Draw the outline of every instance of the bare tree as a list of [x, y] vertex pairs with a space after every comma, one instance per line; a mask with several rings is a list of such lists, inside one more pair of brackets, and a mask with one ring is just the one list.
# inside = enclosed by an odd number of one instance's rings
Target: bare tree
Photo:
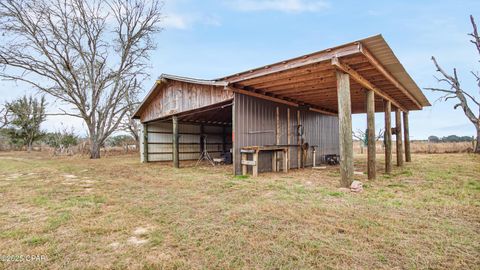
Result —
[[2, 37], [0, 44], [0, 76], [5, 79], [24, 82], [72, 106], [73, 112], [62, 110], [64, 114], [83, 119], [88, 129], [91, 158], [99, 158], [101, 146], [109, 135], [117, 129], [121, 121], [128, 112], [129, 104], [125, 97], [137, 94], [144, 79], [148, 76], [147, 72], [150, 52], [155, 49], [154, 34], [160, 31], [161, 12], [162, 3], [157, 0], [36, 0], [1, 0], [0, 5], [0, 33]]
[[[462, 108], [465, 115], [475, 127], [477, 132], [476, 145], [474, 152], [480, 154], [480, 104], [475, 95], [464, 90], [461, 85], [458, 77], [456, 68], [453, 69], [453, 75], [446, 72], [438, 63], [435, 57], [432, 56], [432, 60], [438, 72], [441, 74], [442, 78], [437, 78], [438, 82], [447, 84], [450, 89], [440, 88], [424, 88], [433, 91], [442, 92], [444, 95], [440, 97], [440, 100], [446, 101], [450, 99], [456, 99], [459, 103], [455, 104], [453, 109]], [[474, 17], [470, 14], [470, 20], [474, 31], [468, 35], [472, 37], [471, 41], [475, 46], [479, 55], [480, 55], [480, 37], [477, 30], [477, 26], [475, 22]], [[479, 92], [480, 94], [480, 76], [478, 72], [471, 71], [477, 82]], [[475, 115], [474, 110], [479, 114]]]
[[122, 121], [120, 125], [120, 129], [127, 132], [132, 136], [135, 141], [136, 148], [138, 151], [139, 147], [139, 134], [140, 124], [137, 120], [132, 118], [138, 106], [139, 106], [141, 102], [139, 101], [138, 96], [129, 95], [126, 99], [127, 103], [127, 110], [125, 116], [122, 120]]
[[8, 125], [10, 121], [9, 120], [9, 111], [7, 106], [4, 106], [4, 107], [0, 109], [0, 129], [2, 129]]
[[[357, 129], [357, 131], [352, 132], [352, 136], [360, 141], [360, 146], [361, 154], [363, 154], [364, 146], [365, 148], [368, 144], [368, 130], [362, 131], [364, 130]], [[375, 137], [375, 141], [378, 141], [381, 137], [382, 139], [384, 134], [384, 130], [380, 129]]]

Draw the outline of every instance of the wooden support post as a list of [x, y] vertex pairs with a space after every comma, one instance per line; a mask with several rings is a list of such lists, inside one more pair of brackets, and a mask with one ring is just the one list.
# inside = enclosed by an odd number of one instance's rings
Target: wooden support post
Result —
[[148, 124], [144, 123], [146, 124], [143, 124], [143, 162], [146, 163], [148, 162]]
[[272, 172], [276, 172], [278, 171], [277, 168], [277, 155], [276, 151], [272, 151]]
[[288, 171], [288, 164], [289, 164], [288, 160], [289, 152], [288, 147], [283, 153], [283, 172], [287, 173]]
[[[287, 145], [289, 146], [291, 142], [291, 132], [290, 128], [291, 130], [290, 123], [290, 108], [287, 108]], [[289, 170], [291, 166], [290, 164], [290, 161], [287, 164]]]
[[315, 168], [316, 166], [316, 149], [317, 148], [313, 147], [313, 156], [312, 160], [313, 160], [312, 168]]
[[179, 168], [179, 143], [178, 124], [178, 120], [177, 116], [173, 116], [172, 119], [172, 123], [173, 127], [172, 132], [172, 148], [173, 160], [173, 164], [175, 168]]
[[226, 128], [224, 125], [222, 128], [222, 151], [224, 154], [227, 150], [227, 146], [226, 148], [227, 142], [227, 133]]
[[[280, 145], [281, 141], [281, 128], [280, 113], [280, 109], [277, 105], [276, 110], [276, 145]], [[277, 171], [281, 171], [280, 170], [281, 165], [279, 161], [280, 157], [280, 153], [278, 151], [276, 154], [276, 167]]]
[[252, 168], [252, 173], [253, 177], [257, 177], [258, 175], [258, 155], [259, 155], [258, 151], [255, 151], [255, 153], [253, 153], [253, 158], [254, 164]]
[[401, 113], [400, 108], [396, 108], [395, 112], [396, 128], [396, 148], [397, 162], [397, 166], [403, 166], [404, 161], [403, 158], [403, 152], [402, 133]]
[[367, 90], [367, 138], [368, 140], [367, 144], [368, 150], [368, 179], [372, 180], [376, 178], [376, 150], [375, 127], [375, 93], [371, 90]]
[[392, 170], [392, 164], [391, 166], [392, 156], [392, 146], [391, 142], [392, 142], [391, 121], [391, 102], [389, 101], [385, 101], [385, 130], [384, 135], [385, 157], [385, 173], [390, 174]]
[[403, 119], [404, 135], [405, 153], [405, 161], [407, 162], [411, 162], [410, 140], [409, 137], [409, 121], [408, 117], [409, 113], [410, 112], [407, 111], [403, 112]]
[[298, 127], [301, 125], [300, 120], [301, 122], [300, 112], [301, 111], [297, 110], [297, 130], [296, 129], [297, 137], [297, 146], [298, 144], [297, 151], [297, 168], [300, 169], [301, 167], [301, 151], [302, 153], [301, 144], [301, 139], [299, 134], [298, 133], [299, 129]]
[[336, 71], [338, 101], [339, 132], [340, 161], [341, 186], [349, 188], [353, 180], [353, 172], [354, 168], [353, 163], [353, 153], [352, 130], [351, 102], [350, 91], [350, 84], [349, 75], [340, 71]]
[[242, 163], [241, 167], [242, 165], [242, 175], [246, 175], [247, 173], [247, 166], [246, 164], [242, 164], [244, 163], [242, 162], [247, 160], [247, 154], [245, 153], [241, 153], [241, 162], [242, 160], [241, 164]]
[[199, 149], [200, 155], [203, 151], [205, 146], [204, 143], [205, 142], [203, 138], [204, 134], [204, 126], [202, 123], [200, 126], [199, 146], [201, 148]]
[[[276, 124], [275, 133], [276, 135], [275, 144], [278, 145], [280, 144], [280, 123], [279, 108], [277, 105], [276, 110]], [[272, 171], [275, 172], [279, 171], [279, 162], [278, 164], [279, 153], [276, 152], [278, 151], [273, 151], [272, 154]]]
[[234, 98], [232, 108], [232, 127], [231, 125], [232, 153], [233, 175], [237, 175], [236, 166], [237, 168], [237, 159], [236, 155], [237, 151], [239, 152], [239, 150], [236, 149], [237, 144], [236, 143], [235, 137], [236, 127], [236, 108], [237, 108], [235, 100], [236, 98], [235, 99], [236, 94], [234, 94]]

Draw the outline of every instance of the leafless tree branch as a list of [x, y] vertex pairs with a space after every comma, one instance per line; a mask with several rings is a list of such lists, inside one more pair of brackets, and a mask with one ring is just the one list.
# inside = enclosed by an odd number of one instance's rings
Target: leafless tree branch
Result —
[[[436, 68], [437, 72], [441, 74], [442, 78], [436, 78], [439, 83], [446, 83], [451, 89], [437, 88], [424, 88], [427, 90], [445, 93], [438, 99], [446, 101], [452, 99], [456, 99], [460, 102], [454, 105], [454, 109], [461, 108], [464, 112], [465, 115], [475, 127], [477, 131], [477, 144], [475, 152], [480, 153], [480, 103], [474, 95], [462, 88], [458, 77], [456, 68], [453, 69], [453, 74], [448, 73], [440, 66], [435, 57], [432, 56], [432, 60]], [[470, 19], [472, 25], [473, 31], [470, 35], [473, 39], [471, 41], [475, 46], [478, 53], [480, 56], [480, 39], [474, 18], [471, 14]], [[471, 71], [477, 82], [479, 92], [480, 94], [480, 78], [477, 73]], [[473, 106], [477, 106], [477, 116], [474, 112]], [[468, 101], [471, 101], [470, 105]]]
[[2, 129], [9, 125], [10, 119], [9, 114], [9, 110], [7, 106], [4, 106], [4, 107], [0, 109], [0, 129]]
[[64, 111], [65, 115], [80, 117], [84, 120], [88, 129], [92, 158], [99, 158], [100, 146], [110, 134], [117, 129], [127, 114], [130, 107], [129, 96], [136, 96], [142, 87], [142, 82], [148, 77], [149, 59], [150, 52], [155, 49], [154, 35], [160, 31], [161, 12], [162, 4], [159, 0], [144, 1], [140, 0], [39, 0], [35, 1], [21, 0], [5, 0], [0, 2], [0, 33], [2, 37], [0, 44], [0, 77], [7, 80], [22, 81], [66, 103], [73, 105], [76, 113], [68, 113]]

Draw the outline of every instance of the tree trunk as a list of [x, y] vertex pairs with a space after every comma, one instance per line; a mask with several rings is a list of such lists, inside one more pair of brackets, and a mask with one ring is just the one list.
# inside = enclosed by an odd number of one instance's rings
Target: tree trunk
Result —
[[91, 139], [90, 142], [90, 158], [93, 159], [99, 159], [100, 157], [100, 148], [101, 150], [100, 144], [97, 140]]
[[27, 145], [27, 151], [29, 154], [32, 150], [32, 145], [33, 143], [32, 142], [28, 142]]
[[480, 127], [478, 127], [477, 130], [476, 145], [474, 151], [475, 153], [480, 154]]

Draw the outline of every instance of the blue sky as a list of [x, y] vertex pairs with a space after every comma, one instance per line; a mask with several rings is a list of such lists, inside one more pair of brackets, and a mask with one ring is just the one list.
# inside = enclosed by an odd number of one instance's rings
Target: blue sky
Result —
[[[434, 54], [446, 70], [457, 67], [465, 89], [471, 89], [472, 94], [479, 94], [469, 70], [479, 70], [479, 58], [467, 35], [472, 30], [467, 16], [480, 14], [480, 1], [361, 1], [297, 0], [238, 0], [224, 1], [166, 0], [164, 8], [164, 31], [158, 35], [158, 49], [152, 56], [152, 76], [145, 86], [148, 90], [156, 77], [163, 73], [210, 79], [249, 69], [381, 33], [420, 88], [439, 86], [433, 76], [435, 70], [430, 58]], [[474, 129], [460, 110], [453, 111], [454, 102], [434, 102], [440, 95], [424, 91], [433, 106], [410, 114], [411, 139], [423, 139], [431, 135], [443, 136], [451, 134], [474, 135]], [[0, 82], [0, 99], [9, 99], [30, 91], [8, 82]], [[60, 128], [60, 122], [82, 132], [81, 121], [58, 117], [52, 118], [44, 125], [46, 129]], [[355, 115], [354, 120], [354, 129], [365, 127], [365, 115]], [[383, 126], [383, 115], [377, 114], [377, 127]], [[476, 18], [480, 25], [480, 16]]]

